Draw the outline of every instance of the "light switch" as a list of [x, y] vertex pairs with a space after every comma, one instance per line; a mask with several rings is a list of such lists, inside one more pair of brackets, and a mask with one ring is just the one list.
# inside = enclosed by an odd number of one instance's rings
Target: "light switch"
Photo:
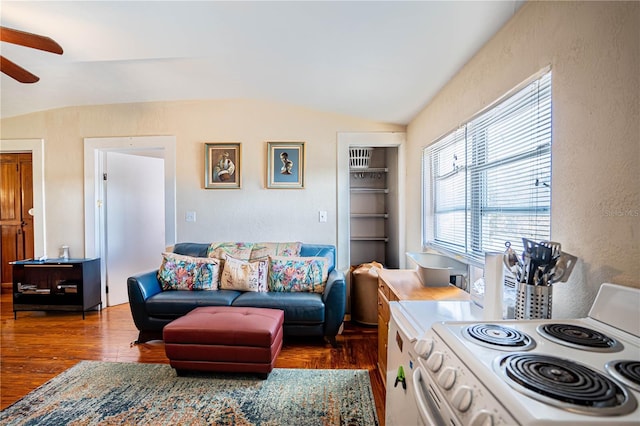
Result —
[[194, 211], [187, 211], [185, 215], [185, 218], [186, 222], [196, 222], [196, 212]]
[[327, 222], [327, 211], [319, 211], [319, 222]]

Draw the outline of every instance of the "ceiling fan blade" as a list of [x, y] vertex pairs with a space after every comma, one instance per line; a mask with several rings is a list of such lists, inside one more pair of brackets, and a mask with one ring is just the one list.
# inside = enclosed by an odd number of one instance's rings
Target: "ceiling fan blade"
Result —
[[63, 50], [61, 46], [52, 39], [48, 37], [26, 32], [4, 27], [0, 27], [0, 41], [4, 41], [10, 43], [32, 48], [58, 54], [62, 54]]
[[34, 83], [39, 81], [39, 77], [33, 74], [9, 60], [2, 56], [0, 56], [0, 71], [5, 74], [18, 81], [22, 83]]

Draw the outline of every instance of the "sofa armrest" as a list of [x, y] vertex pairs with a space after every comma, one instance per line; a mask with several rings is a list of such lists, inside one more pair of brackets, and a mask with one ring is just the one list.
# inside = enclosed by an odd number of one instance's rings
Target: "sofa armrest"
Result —
[[149, 318], [146, 309], [145, 303], [148, 298], [162, 291], [161, 286], [157, 278], [157, 270], [155, 270], [129, 277], [127, 281], [127, 285], [130, 308], [134, 322], [138, 330], [144, 330], [149, 328]]
[[346, 311], [346, 285], [344, 272], [333, 269], [328, 277], [323, 296], [323, 300], [325, 304], [325, 320], [324, 335], [333, 338], [337, 335], [343, 322]]
[[129, 277], [127, 282], [129, 294], [129, 299], [130, 303], [143, 303], [150, 297], [162, 291], [162, 289], [157, 277], [157, 270], [147, 272]]

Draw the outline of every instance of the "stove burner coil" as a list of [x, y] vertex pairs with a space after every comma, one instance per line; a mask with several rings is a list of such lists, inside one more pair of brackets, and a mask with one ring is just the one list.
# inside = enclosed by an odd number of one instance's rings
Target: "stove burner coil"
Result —
[[535, 346], [535, 341], [526, 334], [513, 328], [495, 324], [481, 323], [468, 326], [464, 330], [464, 336], [473, 342], [485, 347], [507, 351], [520, 351], [533, 349]]
[[537, 329], [538, 333], [550, 340], [563, 345], [575, 348], [601, 352], [614, 352], [622, 350], [623, 346], [620, 342], [598, 331], [572, 324], [550, 323], [538, 325]]
[[522, 393], [542, 402], [561, 408], [567, 411], [595, 415], [625, 415], [635, 410], [637, 403], [633, 395], [615, 381], [588, 367], [570, 360], [545, 355], [524, 353], [514, 353], [496, 359], [495, 368], [510, 386]]
[[605, 370], [610, 373], [613, 377], [629, 387], [640, 392], [640, 361], [624, 360], [616, 360], [605, 363]]

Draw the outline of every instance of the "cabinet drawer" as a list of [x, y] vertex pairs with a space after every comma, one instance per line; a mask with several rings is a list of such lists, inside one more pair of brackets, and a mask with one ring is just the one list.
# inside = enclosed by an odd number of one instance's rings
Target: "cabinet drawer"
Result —
[[388, 321], [385, 321], [382, 317], [378, 316], [378, 330], [379, 348], [384, 349], [381, 354], [383, 359], [386, 359], [388, 342]]
[[387, 358], [388, 336], [388, 322], [379, 315], [378, 316], [378, 369], [382, 380], [386, 387], [386, 378]]
[[384, 320], [388, 322], [390, 317], [390, 311], [389, 304], [387, 300], [383, 294], [379, 291], [378, 294], [378, 315], [382, 317]]
[[388, 286], [383, 280], [379, 278], [378, 281], [378, 287], [380, 292], [384, 295], [387, 300], [389, 300], [389, 295], [391, 292]]

